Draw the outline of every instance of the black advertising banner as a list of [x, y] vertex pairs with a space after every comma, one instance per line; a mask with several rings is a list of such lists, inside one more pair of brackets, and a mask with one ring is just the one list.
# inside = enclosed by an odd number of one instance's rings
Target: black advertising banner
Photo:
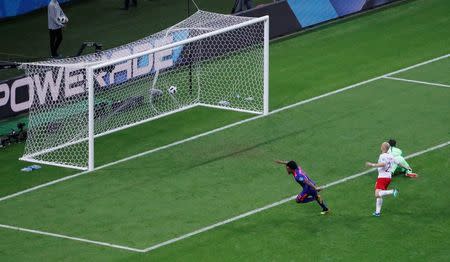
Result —
[[[315, 1], [303, 0], [287, 0], [265, 5], [239, 13], [238, 16], [259, 17], [269, 14], [270, 20], [270, 39], [301, 31], [303, 28], [313, 26], [328, 21], [360, 12], [399, 0], [319, 0]], [[70, 80], [83, 75], [76, 70], [60, 68], [61, 72], [45, 72], [45, 80], [38, 76], [24, 76], [0, 82], [0, 120], [28, 112], [34, 98], [45, 98], [51, 94], [57, 97], [64, 96], [78, 95], [87, 91], [80, 88], [77, 83]], [[254, 39], [251, 43], [244, 40], [248, 33], [244, 27], [234, 32], [229, 32], [211, 37], [213, 43], [224, 43], [212, 52], [200, 52], [194, 56], [188, 50], [203, 50], [194, 46], [201, 45], [203, 41], [195, 42], [164, 51], [164, 56], [170, 57], [163, 62], [164, 67], [159, 66], [160, 70], [165, 70], [173, 67], [188, 66], [192, 63], [193, 57], [197, 61], [205, 60], [228, 53], [233, 52], [238, 49], [244, 49], [255, 42], [262, 43], [263, 39]], [[133, 78], [155, 73], [153, 61], [157, 59], [148, 56], [136, 59], [136, 63], [126, 63], [115, 65], [108, 72], [101, 72], [101, 76], [96, 78], [96, 89], [104, 89], [115, 82], [119, 82]], [[169, 44], [176, 39], [180, 40], [187, 39], [191, 33], [187, 30], [180, 30], [172, 33], [165, 41]], [[63, 75], [65, 80], [63, 87], [57, 84], [54, 76], [59, 74]], [[233, 41], [233, 44], [226, 44], [228, 38], [243, 36], [243, 41]], [[111, 50], [105, 51], [105, 55], [109, 53], [119, 52], [123, 49], [128, 49], [127, 45]], [[143, 42], [132, 47], [138, 49], [142, 45], [148, 47], [151, 43]], [[262, 24], [256, 24], [252, 27], [260, 27]], [[136, 69], [131, 65], [136, 64]], [[46, 81], [47, 78], [54, 81]], [[113, 77], [109, 77], [112, 73]]]
[[0, 83], [0, 120], [3, 119], [25, 113], [27, 113], [31, 105], [31, 101], [29, 96], [29, 92], [30, 86], [33, 87], [33, 80], [29, 77], [23, 76], [16, 78], [7, 80]]
[[274, 2], [276, 3], [264, 5], [247, 11], [241, 12], [237, 15], [241, 16], [254, 17], [261, 17], [265, 15], [269, 15], [270, 20], [269, 27], [270, 39], [290, 34], [301, 30], [301, 26], [297, 19], [292, 10], [286, 1]]

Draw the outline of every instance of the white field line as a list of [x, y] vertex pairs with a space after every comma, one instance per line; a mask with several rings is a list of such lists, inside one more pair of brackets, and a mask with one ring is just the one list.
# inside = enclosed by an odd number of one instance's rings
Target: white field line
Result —
[[[252, 215], [288, 202], [296, 198], [297, 194], [293, 196], [289, 197], [265, 206], [257, 209], [252, 210], [242, 214], [214, 224], [192, 232], [170, 240], [154, 245], [144, 249], [144, 252], [148, 252], [156, 249], [190, 237], [204, 232], [229, 223]], [[377, 169], [373, 168], [368, 170], [355, 174], [321, 186], [322, 189], [328, 188], [335, 185], [340, 184], [359, 177], [375, 171]], [[431, 151], [439, 149], [449, 145], [450, 141], [446, 142], [438, 145], [412, 154], [404, 158], [407, 159], [422, 155]]]
[[125, 246], [108, 243], [90, 240], [81, 238], [58, 234], [42, 231], [29, 229], [13, 226], [8, 225], [0, 224], [0, 228], [2, 228], [14, 230], [31, 233], [59, 238], [67, 239], [82, 242], [98, 245], [105, 246], [113, 248], [126, 250], [136, 252], [144, 252], [140, 249], [138, 249]]
[[[296, 195], [289, 197], [273, 203], [247, 212], [211, 225], [183, 235], [151, 246], [144, 249], [133, 248], [121, 245], [97, 241], [75, 237], [59, 234], [13, 226], [0, 224], [0, 228], [2, 228], [20, 231], [37, 234], [66, 239], [114, 248], [126, 250], [141, 253], [148, 252], [173, 243], [177, 242], [227, 224], [258, 213], [283, 204], [296, 198]], [[321, 186], [324, 189], [339, 184], [343, 183], [375, 171], [377, 169], [373, 168], [335, 181]], [[450, 145], [450, 141], [446, 142], [412, 154], [405, 157], [407, 159], [419, 156], [427, 153]]]
[[[326, 189], [327, 188], [337, 184], [339, 184], [358, 177], [369, 173], [376, 170], [377, 169], [373, 168], [351, 176], [346, 177], [337, 181], [329, 183], [323, 186], [320, 187]], [[412, 154], [405, 157], [405, 159], [408, 159], [416, 157], [421, 155], [447, 146], [450, 145], [450, 140], [446, 142], [426, 149]]]
[[385, 79], [389, 79], [393, 80], [400, 81], [408, 82], [421, 84], [434, 86], [445, 87], [450, 88], [450, 85], [443, 84], [439, 83], [436, 83], [421, 81], [409, 79], [401, 78], [386, 76]]
[[242, 124], [253, 121], [260, 118], [265, 117], [299, 106], [333, 95], [346, 91], [383, 78], [431, 63], [450, 57], [450, 53], [442, 56], [419, 63], [399, 70], [364, 81], [318, 96], [292, 104], [272, 111], [265, 115], [260, 115], [249, 118], [212, 130], [181, 140], [156, 148], [115, 161], [95, 168], [91, 171], [85, 171], [66, 177], [52, 181], [9, 195], [0, 198], [0, 202], [34, 191], [38, 189], [42, 188], [86, 174], [101, 169], [150, 154], [169, 148], [216, 133]]

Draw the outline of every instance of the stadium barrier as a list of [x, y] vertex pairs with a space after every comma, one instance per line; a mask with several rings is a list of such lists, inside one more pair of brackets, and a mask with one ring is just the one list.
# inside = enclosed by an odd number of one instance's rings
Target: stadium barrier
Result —
[[[28, 13], [41, 8], [45, 7], [49, 4], [49, 0], [0, 0], [0, 19], [10, 18]], [[60, 3], [65, 3], [73, 0], [59, 0]]]
[[[368, 10], [400, 0], [317, 0], [313, 1], [307, 0], [287, 0], [259, 6], [259, 7], [239, 13], [240, 16], [259, 17], [266, 15], [270, 15], [270, 37], [271, 39], [298, 32], [306, 28]], [[0, 120], [15, 116], [21, 114], [27, 113], [31, 104], [31, 100], [29, 96], [29, 88], [35, 86], [32, 77], [22, 76], [0, 82]], [[38, 2], [48, 2], [39, 0], [35, 1], [0, 0], [0, 8], [16, 2], [16, 10], [26, 10], [26, 7], [19, 7], [18, 2], [26, 2], [30, 3], [29, 8], [36, 7]], [[172, 57], [176, 65], [176, 59], [184, 50], [177, 50]], [[1, 9], [0, 16], [5, 12]], [[226, 50], [228, 47], [232, 52], [232, 48], [225, 46]], [[35, 5], [30, 5], [32, 1]], [[214, 56], [214, 54], [209, 54], [209, 56]]]
[[313, 0], [286, 0], [284, 1], [278, 1], [271, 4], [261, 5], [255, 8], [238, 13], [237, 15], [252, 17], [257, 17], [269, 15], [270, 19], [270, 39], [295, 33], [309, 27], [315, 26], [329, 21], [338, 19], [398, 1], [401, 0]]

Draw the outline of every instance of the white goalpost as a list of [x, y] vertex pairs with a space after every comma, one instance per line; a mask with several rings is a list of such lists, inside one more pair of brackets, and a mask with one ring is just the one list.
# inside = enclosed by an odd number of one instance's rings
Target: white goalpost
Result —
[[256, 114], [269, 114], [269, 84], [268, 80], [269, 62], [269, 16], [257, 18], [232, 16], [197, 10], [195, 14], [167, 29], [142, 39], [116, 48], [85, 56], [39, 62], [27, 63], [20, 65], [28, 77], [30, 107], [28, 133], [24, 154], [20, 159], [26, 161], [84, 170], [94, 170], [94, 144], [95, 138], [138, 125], [159, 118], [198, 106], [216, 108]]

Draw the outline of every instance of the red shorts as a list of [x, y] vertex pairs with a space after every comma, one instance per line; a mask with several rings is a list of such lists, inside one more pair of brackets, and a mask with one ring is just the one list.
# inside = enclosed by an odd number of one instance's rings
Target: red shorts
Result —
[[391, 178], [377, 178], [375, 186], [375, 189], [386, 190], [387, 190], [388, 187], [391, 181]]

